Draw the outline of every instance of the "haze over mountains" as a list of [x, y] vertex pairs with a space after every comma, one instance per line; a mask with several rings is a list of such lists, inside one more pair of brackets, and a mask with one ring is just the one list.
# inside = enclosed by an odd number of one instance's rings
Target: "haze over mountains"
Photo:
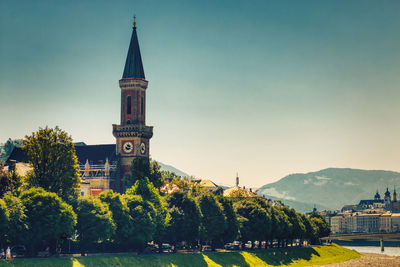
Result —
[[285, 177], [276, 182], [264, 185], [258, 191], [258, 195], [265, 195], [265, 197], [279, 200], [301, 212], [311, 211], [314, 205], [317, 204], [317, 209], [328, 209], [333, 210], [340, 209], [347, 204], [358, 204], [361, 199], [373, 199], [377, 189], [382, 199], [387, 187], [392, 194], [394, 186], [400, 188], [400, 173], [391, 171], [375, 170], [365, 170], [342, 168], [329, 168], [315, 172], [292, 174]]
[[[257, 193], [273, 200], [280, 200], [287, 205], [294, 208], [300, 212], [308, 212], [312, 210], [315, 204], [318, 210], [323, 210], [327, 209], [332, 210], [340, 209], [345, 205], [352, 204], [356, 204], [363, 199], [372, 199], [378, 189], [382, 199], [387, 187], [392, 194], [395, 186], [400, 192], [400, 173], [392, 171], [374, 170], [366, 170], [343, 168], [329, 168], [314, 172], [293, 174], [288, 175], [276, 182], [264, 185], [258, 189]], [[178, 175], [184, 177], [191, 177], [188, 174], [172, 166], [158, 162], [163, 170], [173, 172]], [[0, 160], [5, 160], [12, 149], [0, 144]], [[12, 145], [20, 146], [20, 140], [14, 140]]]

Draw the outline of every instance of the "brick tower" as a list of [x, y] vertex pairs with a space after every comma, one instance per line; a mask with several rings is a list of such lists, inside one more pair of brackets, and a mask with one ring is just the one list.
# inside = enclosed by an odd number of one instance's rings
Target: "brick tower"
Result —
[[116, 139], [116, 153], [119, 158], [120, 172], [120, 183], [115, 186], [119, 187], [119, 191], [124, 192], [122, 181], [124, 176], [130, 175], [130, 168], [132, 161], [135, 157], [149, 157], [149, 141], [153, 134], [153, 126], [145, 126], [146, 102], [146, 90], [149, 83], [145, 78], [140, 51], [136, 29], [136, 23], [134, 19], [133, 30], [122, 78], [118, 81], [121, 91], [121, 120], [120, 125], [113, 124], [113, 134]]

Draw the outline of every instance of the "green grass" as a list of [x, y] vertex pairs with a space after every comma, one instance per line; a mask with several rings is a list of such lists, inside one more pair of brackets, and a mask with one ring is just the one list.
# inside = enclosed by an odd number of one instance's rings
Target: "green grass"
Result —
[[302, 266], [323, 265], [337, 262], [341, 262], [360, 257], [360, 254], [352, 250], [347, 249], [335, 244], [328, 246], [322, 246], [310, 248], [295, 248], [253, 251], [223, 252], [196, 253], [182, 254], [164, 254], [160, 255], [154, 254], [150, 255], [128, 256], [101, 256], [70, 258], [24, 259], [15, 259], [7, 261], [3, 260], [0, 261], [0, 267], [7, 266], [42, 266], [57, 267], [66, 266], [70, 267], [93, 266], [144, 266], [148, 267], [157, 266], [202, 266], [294, 266]]

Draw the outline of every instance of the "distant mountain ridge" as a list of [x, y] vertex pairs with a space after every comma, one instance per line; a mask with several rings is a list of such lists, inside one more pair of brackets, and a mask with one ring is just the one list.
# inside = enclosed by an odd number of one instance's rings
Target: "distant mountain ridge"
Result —
[[189, 177], [191, 176], [186, 173], [170, 165], [165, 164], [161, 162], [157, 161], [157, 162], [160, 166], [162, 171], [167, 171], [172, 172], [179, 176], [184, 177]]
[[285, 177], [276, 182], [264, 185], [256, 192], [261, 195], [281, 200], [294, 208], [299, 203], [305, 204], [313, 206], [315, 204], [328, 208], [332, 210], [339, 209], [348, 204], [358, 204], [361, 199], [373, 199], [377, 189], [382, 198], [387, 186], [392, 194], [393, 186], [400, 187], [400, 173], [392, 171], [376, 170], [366, 170], [343, 168], [329, 168], [315, 172], [292, 174]]

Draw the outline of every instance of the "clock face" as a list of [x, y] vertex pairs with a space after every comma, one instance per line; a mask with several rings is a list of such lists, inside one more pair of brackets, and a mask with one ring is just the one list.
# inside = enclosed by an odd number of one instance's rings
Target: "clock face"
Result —
[[125, 142], [123, 145], [123, 151], [126, 153], [131, 153], [133, 149], [133, 144], [130, 142]]
[[141, 152], [143, 154], [145, 154], [146, 150], [146, 148], [145, 143], [142, 142], [140, 146]]

